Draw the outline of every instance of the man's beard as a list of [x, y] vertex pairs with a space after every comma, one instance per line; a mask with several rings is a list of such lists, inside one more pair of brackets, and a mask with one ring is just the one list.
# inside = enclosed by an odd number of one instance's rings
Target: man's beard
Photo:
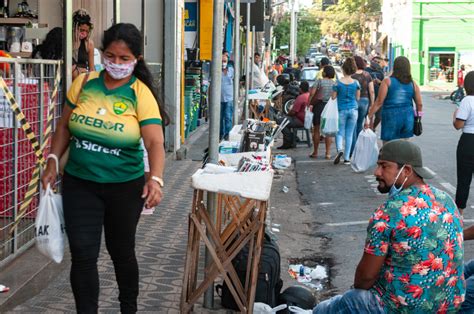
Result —
[[[378, 183], [377, 189], [381, 194], [385, 194], [389, 192], [391, 187], [392, 186], [388, 186], [384, 180], [380, 179], [376, 179], [376, 180]], [[380, 184], [383, 183], [383, 186]]]

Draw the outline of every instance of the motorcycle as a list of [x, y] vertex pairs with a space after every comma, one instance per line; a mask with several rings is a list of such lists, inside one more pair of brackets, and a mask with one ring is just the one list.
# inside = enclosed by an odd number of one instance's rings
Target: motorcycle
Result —
[[451, 93], [450, 98], [450, 99], [452, 102], [457, 104], [461, 102], [464, 97], [464, 92], [463, 90], [458, 88]]
[[299, 94], [299, 82], [294, 80], [293, 75], [288, 73], [284, 73], [275, 78], [279, 86], [282, 86], [283, 90], [280, 96], [281, 98], [281, 109], [282, 113], [287, 114], [290, 110], [293, 105], [296, 98]]

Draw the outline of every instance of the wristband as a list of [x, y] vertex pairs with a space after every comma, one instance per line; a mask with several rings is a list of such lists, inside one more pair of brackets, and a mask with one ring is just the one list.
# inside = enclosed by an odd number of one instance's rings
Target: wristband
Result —
[[424, 115], [423, 111], [416, 111], [415, 109], [415, 117], [420, 117], [420, 118]]
[[56, 174], [60, 173], [59, 172], [59, 160], [57, 156], [58, 155], [53, 154], [49, 154], [47, 157], [47, 160], [52, 159], [54, 159], [56, 163]]
[[156, 182], [162, 187], [164, 187], [164, 183], [163, 179], [160, 178], [156, 176], [151, 176], [150, 179]]

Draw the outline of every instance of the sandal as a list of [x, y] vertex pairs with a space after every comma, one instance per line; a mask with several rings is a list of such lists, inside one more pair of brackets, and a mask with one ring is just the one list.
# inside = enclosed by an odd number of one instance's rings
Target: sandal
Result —
[[331, 155], [330, 154], [326, 154], [325, 158], [326, 160], [330, 160], [331, 159]]
[[315, 155], [311, 154], [310, 156], [309, 154], [309, 158], [313, 158], [316, 159], [317, 157], [317, 155]]

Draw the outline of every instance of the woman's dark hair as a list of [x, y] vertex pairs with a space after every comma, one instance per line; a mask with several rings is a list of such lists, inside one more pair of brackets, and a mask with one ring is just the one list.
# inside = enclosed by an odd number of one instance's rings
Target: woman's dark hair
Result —
[[63, 51], [62, 42], [63, 44], [62, 28], [58, 27], [55, 27], [47, 33], [45, 38], [42, 43], [35, 48], [32, 54], [32, 58], [35, 58], [38, 52], [39, 52], [42, 59], [58, 60], [63, 58]]
[[73, 25], [74, 29], [79, 26], [82, 25], [88, 25], [92, 30], [93, 26], [93, 23], [91, 22], [91, 18], [87, 11], [83, 9], [79, 9], [73, 13]]
[[306, 81], [304, 80], [300, 82], [300, 86], [299, 86], [301, 90], [305, 93], [309, 91], [309, 83]]
[[351, 75], [355, 73], [357, 69], [354, 59], [355, 58], [349, 57], [347, 57], [342, 66], [342, 69], [346, 75]]
[[366, 64], [364, 60], [361, 56], [355, 56], [354, 59], [358, 70], [364, 70], [366, 66]]
[[110, 44], [117, 41], [123, 41], [137, 59], [137, 62], [133, 74], [135, 76], [141, 81], [150, 89], [158, 104], [163, 123], [165, 126], [169, 124], [170, 120], [168, 115], [165, 110], [163, 102], [159, 95], [158, 88], [155, 83], [154, 79], [143, 57], [142, 44], [142, 36], [140, 32], [133, 24], [125, 23], [119, 23], [114, 25], [104, 32], [102, 43], [102, 51], [105, 51]]
[[410, 64], [409, 59], [403, 56], [399, 56], [394, 60], [392, 77], [394, 77], [400, 81], [401, 83], [406, 84], [411, 83], [413, 80], [411, 75]]
[[335, 76], [335, 70], [332, 66], [328, 65], [323, 68], [323, 77], [330, 79], [333, 79]]
[[474, 71], [469, 71], [465, 77], [464, 82], [464, 87], [468, 96], [474, 96]]

